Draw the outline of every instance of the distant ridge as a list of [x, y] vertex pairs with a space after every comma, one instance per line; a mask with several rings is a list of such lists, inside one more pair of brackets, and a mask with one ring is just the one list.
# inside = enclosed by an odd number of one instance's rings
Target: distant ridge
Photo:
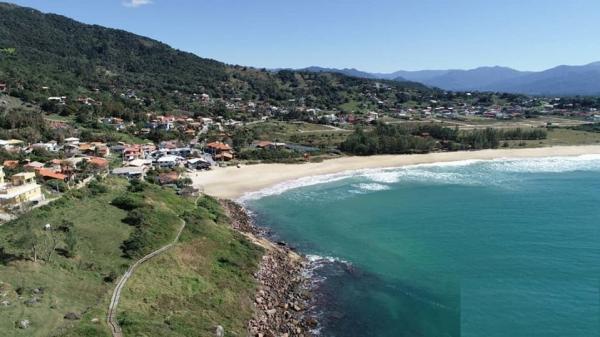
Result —
[[519, 71], [511, 68], [498, 66], [477, 68], [468, 70], [432, 70], [410, 71], [398, 71], [391, 73], [371, 73], [353, 69], [340, 69], [316, 67], [310, 67], [302, 69], [306, 71], [340, 73], [350, 76], [373, 79], [381, 79], [419, 82], [429, 86], [436, 87], [446, 90], [459, 91], [492, 91], [536, 95], [600, 95], [600, 62], [596, 62], [585, 65], [577, 66], [562, 65], [546, 70], [537, 72]]

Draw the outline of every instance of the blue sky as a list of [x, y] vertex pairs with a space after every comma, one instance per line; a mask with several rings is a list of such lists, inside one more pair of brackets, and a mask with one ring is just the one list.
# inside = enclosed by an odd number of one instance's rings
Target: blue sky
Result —
[[456, 68], [463, 69], [486, 65], [501, 65], [523, 70], [539, 70], [562, 64], [584, 64], [600, 60], [600, 0], [381, 0], [377, 1], [353, 0], [85, 0], [13, 0], [17, 4], [64, 15], [85, 22], [123, 29], [160, 40], [174, 47], [228, 63], [270, 68], [287, 67], [299, 68], [314, 65], [330, 67], [351, 67], [374, 72], [389, 72], [402, 69], [407, 70]]

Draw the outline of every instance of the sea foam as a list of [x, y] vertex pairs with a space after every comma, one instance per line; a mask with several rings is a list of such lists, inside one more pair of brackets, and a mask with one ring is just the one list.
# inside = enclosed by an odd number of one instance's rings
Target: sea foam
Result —
[[[419, 182], [439, 184], [484, 185], [506, 186], [507, 180], [517, 179], [506, 174], [535, 172], [556, 173], [583, 170], [600, 170], [600, 155], [583, 155], [571, 157], [517, 158], [505, 158], [490, 160], [469, 160], [421, 164], [390, 168], [353, 170], [332, 174], [306, 177], [277, 184], [271, 187], [254, 192], [247, 193], [237, 200], [242, 203], [274, 195], [279, 195], [291, 190], [311, 186], [335, 182], [353, 178], [366, 180], [351, 185], [350, 193], [361, 194], [390, 189], [392, 184], [407, 182]], [[477, 165], [489, 165], [489, 169], [483, 171], [479, 170], [469, 170], [468, 168]]]

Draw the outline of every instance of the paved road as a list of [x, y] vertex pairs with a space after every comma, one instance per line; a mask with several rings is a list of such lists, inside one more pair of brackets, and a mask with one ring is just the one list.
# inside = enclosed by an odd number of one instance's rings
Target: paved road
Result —
[[139, 266], [145, 262], [167, 250], [177, 243], [186, 224], [185, 220], [181, 220], [181, 226], [174, 240], [167, 245], [143, 257], [130, 266], [123, 276], [119, 280], [115, 288], [109, 305], [107, 318], [107, 322], [110, 328], [113, 337], [123, 337], [123, 333], [117, 321], [117, 309], [122, 290], [128, 280]]

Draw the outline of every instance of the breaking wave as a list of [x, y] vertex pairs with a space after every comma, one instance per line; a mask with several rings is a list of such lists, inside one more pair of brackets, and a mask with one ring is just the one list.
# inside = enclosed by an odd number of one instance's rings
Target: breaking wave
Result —
[[248, 193], [237, 200], [242, 203], [274, 195], [279, 195], [288, 191], [305, 187], [355, 179], [347, 192], [357, 194], [387, 190], [391, 188], [390, 184], [395, 184], [403, 182], [416, 182], [434, 184], [484, 185], [491, 186], [506, 186], [508, 181], [517, 181], [521, 178], [511, 173], [557, 173], [583, 170], [588, 171], [600, 170], [600, 155], [584, 155], [573, 157], [517, 158], [506, 158], [490, 160], [471, 160], [413, 165], [393, 168], [355, 170], [332, 174], [306, 177], [278, 184], [268, 188], [254, 192]]

